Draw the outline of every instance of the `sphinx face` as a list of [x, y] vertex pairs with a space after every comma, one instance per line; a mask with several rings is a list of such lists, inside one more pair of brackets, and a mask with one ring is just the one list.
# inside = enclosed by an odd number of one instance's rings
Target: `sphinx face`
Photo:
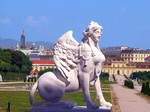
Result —
[[95, 42], [98, 42], [99, 41], [101, 36], [102, 36], [102, 32], [101, 29], [98, 29], [94, 31], [92, 36], [92, 40]]

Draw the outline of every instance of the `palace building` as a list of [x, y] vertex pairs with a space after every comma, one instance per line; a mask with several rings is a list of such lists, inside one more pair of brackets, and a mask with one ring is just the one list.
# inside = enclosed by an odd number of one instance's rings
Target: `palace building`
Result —
[[53, 60], [32, 60], [32, 64], [33, 70], [38, 70], [36, 71], [44, 70], [50, 68], [56, 68], [56, 66]]
[[121, 57], [124, 58], [125, 61], [130, 62], [145, 62], [145, 57], [146, 59], [149, 55], [150, 57], [150, 50], [136, 50], [130, 49], [132, 50], [122, 50], [121, 53]]
[[103, 72], [109, 73], [110, 77], [110, 80], [112, 80], [112, 76], [118, 74], [118, 75], [122, 75], [126, 74], [124, 75], [129, 76], [134, 72], [138, 72], [140, 71], [142, 72], [146, 71], [150, 71], [150, 62], [128, 62], [124, 59], [121, 57], [116, 57], [110, 62], [105, 62], [103, 66], [102, 71]]

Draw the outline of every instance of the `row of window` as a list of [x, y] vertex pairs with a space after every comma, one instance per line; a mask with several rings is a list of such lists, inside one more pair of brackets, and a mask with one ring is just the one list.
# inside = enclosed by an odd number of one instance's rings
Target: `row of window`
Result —
[[122, 57], [143, 57], [144, 58], [150, 56], [150, 54], [121, 54]]
[[112, 64], [113, 67], [125, 67], [125, 65], [123, 64]]
[[47, 69], [52, 68], [56, 68], [52, 66], [37, 66], [39, 67], [36, 66], [34, 67], [33, 68], [33, 69], [37, 69], [38, 71]]
[[[109, 69], [107, 70], [103, 69], [102, 71], [110, 74], [123, 74], [121, 75], [126, 74], [128, 74], [129, 75], [134, 72], [139, 72], [139, 70], [113, 70]], [[148, 71], [148, 70], [147, 69], [147, 71]]]

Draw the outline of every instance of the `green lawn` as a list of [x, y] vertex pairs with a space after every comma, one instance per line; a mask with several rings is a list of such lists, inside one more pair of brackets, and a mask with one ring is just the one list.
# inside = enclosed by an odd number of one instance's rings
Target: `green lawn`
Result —
[[[0, 112], [5, 112], [7, 107], [8, 102], [10, 102], [11, 108], [11, 112], [24, 112], [32, 107], [30, 106], [29, 101], [29, 92], [17, 91], [0, 91], [0, 107], [2, 107], [2, 111], [1, 109]], [[79, 93], [69, 94], [64, 94], [66, 95], [62, 98], [64, 99], [68, 99], [72, 101], [77, 105], [85, 105], [85, 103], [83, 99], [82, 94], [80, 91]], [[108, 92], [104, 92], [104, 96], [106, 99], [106, 100], [111, 102], [111, 98], [110, 95], [112, 95]], [[95, 100], [95, 92], [91, 92], [91, 97], [94, 102], [98, 104], [98, 102], [99, 101]], [[39, 97], [37, 93], [36, 93], [35, 97], [35, 101], [40, 101], [43, 100]]]
[[[6, 112], [6, 110], [8, 102], [10, 102], [10, 104], [11, 112], [24, 112], [31, 109], [31, 107], [29, 103], [29, 92], [27, 91], [0, 91], [0, 112]], [[63, 99], [67, 99], [72, 101], [77, 105], [85, 105], [85, 103], [83, 99], [82, 92], [78, 92], [80, 93], [69, 94], [65, 94], [63, 98]], [[93, 87], [90, 87], [91, 93], [90, 92], [92, 100], [92, 101], [98, 104], [99, 104], [98, 100], [95, 99], [95, 92]], [[104, 96], [107, 101], [111, 102], [111, 93], [109, 92], [103, 92]], [[110, 85], [108, 84], [103, 84], [102, 86], [102, 90], [105, 91], [110, 91]], [[37, 92], [36, 92], [35, 96], [35, 100], [33, 101], [39, 102], [37, 101], [42, 101], [42, 100], [39, 96]], [[24, 86], [24, 84], [14, 84], [12, 85], [8, 85], [11, 86]]]
[[34, 84], [32, 83], [14, 83], [10, 84], [0, 84], [0, 87], [7, 87], [10, 86], [8, 87], [15, 86], [24, 86]]

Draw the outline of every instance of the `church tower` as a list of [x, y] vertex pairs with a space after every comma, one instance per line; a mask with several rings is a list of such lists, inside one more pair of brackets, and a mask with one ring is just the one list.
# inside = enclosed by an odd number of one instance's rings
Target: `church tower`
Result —
[[21, 49], [26, 49], [26, 39], [25, 34], [23, 29], [21, 37], [21, 47], [20, 45]]

